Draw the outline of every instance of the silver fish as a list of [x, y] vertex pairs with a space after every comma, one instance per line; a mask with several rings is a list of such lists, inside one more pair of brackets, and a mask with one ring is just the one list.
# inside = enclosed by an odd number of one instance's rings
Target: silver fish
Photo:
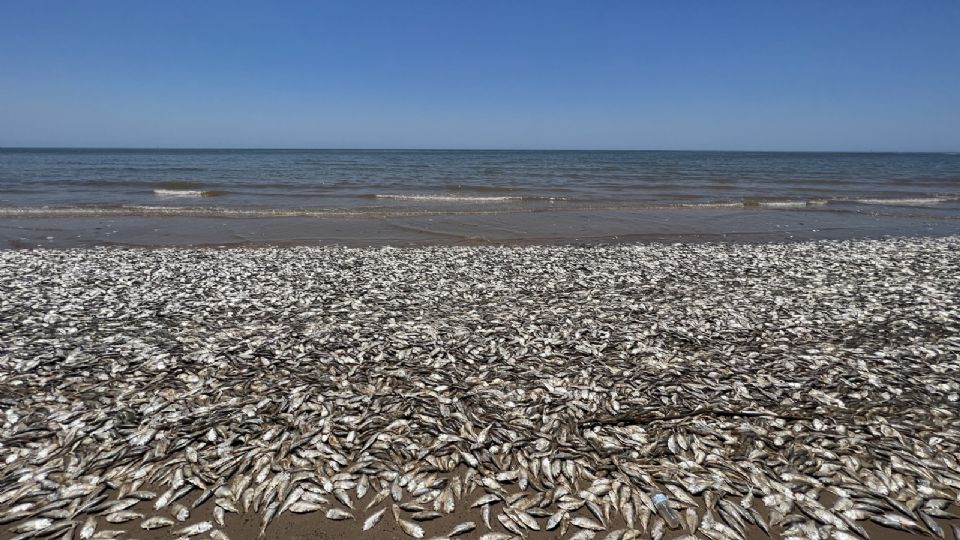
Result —
[[373, 528], [381, 519], [386, 512], [386, 508], [383, 508], [371, 514], [364, 522], [363, 525], [363, 531], [367, 531]]

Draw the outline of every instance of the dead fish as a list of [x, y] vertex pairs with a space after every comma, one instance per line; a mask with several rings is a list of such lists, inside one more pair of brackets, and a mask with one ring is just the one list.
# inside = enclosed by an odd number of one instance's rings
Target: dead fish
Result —
[[470, 532], [476, 529], [476, 525], [473, 521], [468, 521], [459, 524], [453, 527], [449, 533], [445, 536], [452, 537], [456, 536]]
[[99, 530], [93, 535], [92, 540], [110, 540], [121, 537], [127, 533], [123, 530]]
[[52, 525], [53, 521], [48, 518], [41, 518], [37, 519], [29, 520], [9, 529], [11, 532], [18, 533], [26, 533], [38, 531], [41, 531], [48, 528]]
[[423, 538], [425, 534], [424, 529], [418, 525], [412, 522], [398, 518], [397, 522], [403, 532], [410, 536], [414, 538]]
[[189, 509], [185, 506], [179, 503], [171, 505], [171, 515], [173, 515], [177, 521], [185, 521], [189, 518], [190, 514]]
[[603, 525], [591, 519], [579, 516], [575, 517], [571, 520], [571, 524], [579, 528], [584, 529], [595, 531], [602, 531], [606, 529]]
[[142, 501], [147, 501], [155, 499], [158, 496], [155, 492], [147, 490], [135, 490], [135, 491], [128, 492], [126, 496], [138, 499]]
[[159, 516], [155, 516], [142, 521], [140, 525], [141, 528], [149, 530], [175, 525], [174, 521], [168, 518]]
[[511, 517], [516, 521], [517, 521], [525, 527], [530, 530], [539, 531], [540, 529], [539, 525], [535, 519], [525, 511], [519, 511], [511, 513]]
[[695, 534], [699, 526], [700, 519], [698, 513], [691, 508], [687, 508], [684, 513], [684, 521], [687, 527], [687, 532], [691, 534]]
[[431, 511], [424, 511], [426, 510], [416, 512], [410, 515], [410, 518], [416, 521], [429, 521], [443, 516], [443, 514], [439, 512]]
[[[960, 493], [957, 414], [960, 341], [950, 330], [960, 318], [953, 268], [960, 264], [960, 237], [790, 244], [508, 248], [498, 247], [414, 248], [408, 251], [331, 248], [207, 250], [0, 250], [0, 311], [8, 357], [0, 365], [0, 378], [12, 380], [15, 396], [0, 396], [0, 432], [5, 488], [0, 490], [0, 522], [4, 534], [24, 537], [123, 536], [121, 531], [97, 531], [97, 523], [150, 505], [185, 522], [156, 527], [182, 527], [212, 506], [211, 524], [224, 529], [226, 511], [245, 513], [259, 521], [261, 534], [282, 512], [343, 512], [366, 505], [371, 530], [389, 506], [410, 525], [474, 505], [486, 524], [520, 536], [543, 527], [554, 537], [593, 536], [624, 540], [668, 533], [648, 494], [655, 488], [672, 494], [688, 535], [716, 539], [776, 532], [800, 538], [866, 536], [862, 519], [906, 531], [908, 535], [942, 534]], [[644, 382], [678, 369], [683, 374], [651, 387]], [[38, 518], [48, 520], [40, 530], [10, 531]], [[890, 405], [909, 398], [913, 409]]]
[[512, 519], [506, 514], [497, 514], [497, 520], [504, 528], [513, 533], [519, 536], [523, 536], [524, 532], [522, 528]]
[[206, 533], [214, 528], [212, 523], [204, 521], [180, 529], [173, 532], [173, 534], [188, 537]]
[[371, 530], [381, 519], [386, 512], [386, 508], [382, 508], [369, 516], [363, 523], [363, 531]]
[[924, 512], [919, 512], [919, 516], [925, 525], [927, 529], [935, 535], [945, 539], [945, 532], [942, 528], [933, 518], [929, 516]]
[[884, 514], [880, 515], [874, 515], [870, 517], [870, 520], [880, 525], [890, 528], [913, 532], [919, 532], [923, 531], [919, 524], [910, 519], [898, 514]]
[[470, 508], [473, 508], [488, 504], [492, 504], [502, 499], [497, 495], [491, 494], [487, 494], [480, 497], [470, 504]]
[[124, 523], [136, 519], [140, 519], [144, 517], [144, 515], [140, 513], [131, 511], [121, 511], [119, 512], [114, 512], [106, 515], [105, 520], [110, 523], [117, 524]]
[[93, 535], [96, 530], [97, 522], [93, 516], [88, 516], [80, 530], [78, 536], [80, 540], [89, 540]]
[[291, 504], [288, 508], [289, 511], [300, 514], [314, 512], [322, 509], [324, 507], [319, 504], [302, 501], [298, 501], [298, 502]]
[[353, 519], [353, 515], [350, 513], [340, 509], [336, 508], [332, 508], [327, 511], [325, 515], [328, 519], [335, 520], [340, 520]]
[[[651, 527], [650, 534], [652, 540], [660, 540], [664, 537], [666, 523], [663, 519], [658, 516], [653, 519]], [[733, 535], [734, 537], [739, 538], [739, 535]]]

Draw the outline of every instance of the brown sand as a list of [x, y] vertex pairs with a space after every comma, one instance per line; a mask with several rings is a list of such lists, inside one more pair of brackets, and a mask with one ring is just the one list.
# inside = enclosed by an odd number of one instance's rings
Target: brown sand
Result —
[[960, 219], [933, 220], [915, 218], [908, 214], [880, 217], [868, 214], [828, 212], [813, 210], [775, 210], [759, 208], [737, 209], [650, 209], [642, 211], [577, 211], [367, 218], [267, 217], [248, 218], [148, 216], [104, 217], [20, 217], [0, 216], [0, 248], [64, 248], [106, 245], [129, 246], [309, 245], [332, 244], [348, 246], [486, 244], [590, 244], [647, 241], [687, 242], [708, 241], [791, 241], [821, 239], [878, 238], [887, 235], [923, 236], [960, 234]]
[[[254, 540], [259, 538], [282, 540], [324, 540], [360, 538], [374, 540], [411, 540], [395, 522], [391, 513], [389, 499], [369, 511], [363, 510], [372, 498], [368, 495], [365, 499], [355, 503], [355, 519], [336, 521], [328, 519], [320, 512], [308, 514], [295, 514], [287, 512], [277, 517], [267, 528], [264, 536], [260, 537], [261, 516], [253, 513], [241, 514], [226, 513], [225, 526], [220, 529], [233, 540]], [[191, 517], [185, 522], [169, 527], [147, 531], [139, 527], [140, 520], [134, 520], [125, 524], [110, 524], [101, 516], [96, 516], [99, 530], [120, 530], [126, 533], [119, 538], [149, 540], [170, 540], [172, 531], [194, 523], [212, 519], [212, 502], [208, 501], [196, 509], [191, 510]], [[463, 508], [435, 520], [420, 523], [426, 533], [424, 538], [441, 537], [457, 525], [471, 520], [478, 526], [474, 531], [457, 537], [463, 539], [478, 538], [489, 530], [484, 523], [479, 509], [466, 509], [466, 505], [482, 493], [477, 491], [462, 500]], [[861, 523], [873, 540], [895, 540], [917, 538], [916, 534], [887, 528], [866, 521]], [[562, 536], [557, 531], [527, 531], [527, 538], [533, 540], [569, 537], [579, 529], [572, 527]], [[141, 503], [130, 509], [145, 515], [170, 517], [170, 507], [156, 511], [150, 501]], [[362, 530], [363, 519], [382, 507], [389, 508], [378, 524], [365, 534]], [[610, 520], [607, 531], [599, 532], [596, 538], [601, 540], [610, 531], [625, 527], [622, 521]], [[947, 533], [947, 538], [952, 538], [951, 525], [960, 526], [960, 520], [937, 520]], [[748, 540], [769, 538], [760, 530], [755, 528], [748, 531]], [[496, 520], [496, 511], [491, 513], [492, 531], [507, 532]], [[666, 532], [665, 539], [677, 538], [688, 531], [680, 530]], [[4, 539], [13, 537], [6, 529], [14, 524], [7, 524], [0, 533], [0, 538]], [[86, 516], [79, 516], [77, 520], [78, 526], [74, 533], [75, 539]], [[771, 532], [773, 538], [781, 538], [781, 529], [775, 526]], [[179, 502], [188, 505], [197, 492], [186, 496]], [[197, 539], [208, 538], [208, 533], [192, 537]], [[592, 517], [588, 512], [582, 511], [575, 514]], [[948, 511], [957, 514], [960, 508], [954, 507]], [[110, 499], [117, 498], [115, 493], [110, 493]], [[757, 509], [766, 515], [758, 504]], [[546, 522], [540, 519], [541, 526]]]

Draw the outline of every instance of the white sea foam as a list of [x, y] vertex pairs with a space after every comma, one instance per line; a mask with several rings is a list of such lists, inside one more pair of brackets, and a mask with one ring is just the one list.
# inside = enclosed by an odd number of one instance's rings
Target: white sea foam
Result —
[[[437, 215], [437, 211], [426, 209], [400, 209], [388, 211], [373, 211], [361, 209], [308, 209], [286, 208], [260, 208], [198, 207], [134, 205], [109, 207], [0, 207], [0, 217], [10, 216], [19, 217], [74, 217], [105, 216], [149, 216], [194, 217], [306, 217], [329, 218], [372, 218], [386, 216], [418, 216]], [[475, 210], [462, 210], [454, 212], [439, 212], [443, 214], [452, 214], [473, 215], [497, 213], [501, 211]]]
[[924, 206], [957, 200], [956, 198], [946, 197], [914, 197], [912, 198], [872, 198], [856, 199], [853, 201], [862, 204], [883, 205], [906, 206]]
[[156, 196], [163, 197], [203, 197], [207, 195], [207, 192], [202, 190], [189, 190], [167, 189], [156, 189], [152, 191]]
[[113, 207], [0, 207], [0, 216], [71, 217], [100, 216], [163, 216], [186, 217], [222, 216], [233, 217], [285, 217], [341, 215], [349, 214], [347, 212], [325, 211], [315, 211], [292, 209], [246, 209], [240, 208], [206, 207], [155, 206], [145, 205], [129, 205]]
[[469, 196], [447, 195], [423, 195], [413, 194], [409, 195], [399, 194], [375, 194], [374, 198], [381, 199], [423, 201], [440, 201], [463, 202], [477, 202], [481, 203], [492, 202], [501, 202], [515, 200], [522, 200], [526, 197], [516, 196]]
[[[739, 202], [705, 202], [703, 203], [692, 203], [670, 204], [663, 205], [664, 208], [738, 208], [743, 206], [743, 203]], [[654, 205], [653, 208], [658, 207]]]
[[818, 206], [826, 204], [827, 200], [793, 200], [789, 201], [760, 201], [756, 204], [761, 207], [776, 208], [800, 208], [812, 206]]

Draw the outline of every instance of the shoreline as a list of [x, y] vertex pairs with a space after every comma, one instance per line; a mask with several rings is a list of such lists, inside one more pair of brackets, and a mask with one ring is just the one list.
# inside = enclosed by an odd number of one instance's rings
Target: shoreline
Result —
[[960, 221], [950, 210], [916, 215], [908, 208], [874, 212], [826, 212], [813, 209], [780, 209], [747, 207], [735, 209], [662, 209], [638, 211], [611, 210], [603, 211], [506, 212], [486, 214], [437, 214], [387, 217], [202, 217], [190, 216], [38, 217], [34, 216], [0, 217], [0, 249], [59, 248], [106, 246], [137, 247], [270, 246], [339, 245], [353, 247], [453, 245], [589, 245], [646, 242], [789, 242], [814, 240], [873, 239], [889, 236], [934, 237], [960, 235]]
[[[458, 523], [475, 525], [456, 538], [558, 537], [595, 538], [663, 537], [756, 538], [827, 533], [854, 539], [861, 529], [875, 539], [907, 538], [960, 525], [960, 359], [960, 236], [874, 240], [588, 246], [430, 246], [405, 249], [328, 247], [1, 250], [0, 260], [0, 538], [13, 538], [21, 527], [77, 537], [92, 515], [98, 531], [123, 530], [122, 538], [170, 538], [171, 531], [195, 525], [193, 538], [255, 539], [266, 519], [266, 538], [409, 538], [448, 534]], [[682, 528], [669, 532], [656, 516], [649, 494], [663, 491], [681, 515]], [[380, 509], [384, 516], [368, 535], [360, 535], [363, 521]]]

